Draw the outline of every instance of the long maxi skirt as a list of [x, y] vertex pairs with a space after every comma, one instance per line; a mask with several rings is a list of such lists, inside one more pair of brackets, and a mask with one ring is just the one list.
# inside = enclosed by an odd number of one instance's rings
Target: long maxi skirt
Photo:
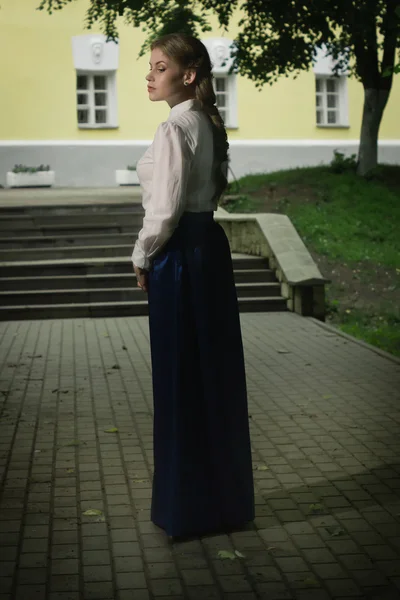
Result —
[[192, 213], [184, 212], [172, 236], [153, 262], [148, 281], [149, 319], [154, 405], [154, 470], [151, 512], [151, 520], [170, 536], [200, 535], [239, 528], [254, 519], [254, 494], [244, 357], [237, 299], [229, 244], [223, 228], [213, 220], [213, 212]]

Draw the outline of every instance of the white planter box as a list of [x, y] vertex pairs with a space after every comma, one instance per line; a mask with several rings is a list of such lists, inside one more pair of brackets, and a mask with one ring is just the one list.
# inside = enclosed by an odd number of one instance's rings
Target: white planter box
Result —
[[125, 169], [127, 170], [116, 170], [116, 183], [119, 185], [140, 185], [139, 179], [136, 171]]
[[21, 173], [7, 172], [7, 177], [6, 181], [8, 187], [50, 187], [54, 184], [55, 178], [55, 171], [40, 171], [35, 173]]

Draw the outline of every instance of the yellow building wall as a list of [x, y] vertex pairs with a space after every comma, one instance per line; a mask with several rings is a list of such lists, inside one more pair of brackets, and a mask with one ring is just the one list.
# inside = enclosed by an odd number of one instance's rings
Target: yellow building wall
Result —
[[[139, 50], [144, 40], [144, 35], [140, 30], [126, 26], [120, 20], [120, 55], [117, 76], [118, 119], [119, 128], [115, 129], [86, 130], [77, 128], [76, 112], [75, 70], [73, 65], [71, 37], [90, 32], [83, 25], [88, 3], [81, 0], [51, 14], [36, 10], [40, 0], [2, 0], [0, 11], [0, 36], [2, 48], [0, 55], [0, 76], [2, 83], [0, 121], [0, 140], [150, 140], [159, 122], [167, 117], [169, 109], [166, 103], [151, 103], [148, 99], [145, 78], [148, 68], [148, 56], [137, 59]], [[328, 139], [353, 140], [359, 138], [363, 100], [363, 89], [360, 83], [352, 79], [348, 80], [349, 112], [350, 128], [317, 128], [315, 124], [315, 88], [313, 71], [301, 73], [297, 79], [283, 78], [271, 86], [265, 85], [260, 92], [250, 80], [238, 76], [238, 129], [228, 131], [231, 140], [252, 139], [296, 139], [321, 140]], [[380, 140], [400, 139], [400, 122], [397, 109], [400, 104], [400, 76], [395, 79], [380, 131]], [[221, 36], [221, 31], [216, 27], [207, 36]], [[234, 38], [236, 30], [234, 25], [227, 37]], [[101, 32], [97, 27], [92, 33]]]

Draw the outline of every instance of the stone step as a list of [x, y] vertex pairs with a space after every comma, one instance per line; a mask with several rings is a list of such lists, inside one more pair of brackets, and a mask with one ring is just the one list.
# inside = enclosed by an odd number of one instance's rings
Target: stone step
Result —
[[[148, 315], [148, 304], [147, 300], [141, 300], [134, 302], [116, 302], [67, 304], [4, 306], [0, 307], [0, 320], [4, 321], [11, 320], [59, 319], [62, 318], [80, 318], [84, 317], [95, 318], [101, 317], [130, 316]], [[240, 312], [258, 312], [287, 311], [286, 300], [278, 297], [250, 297], [246, 298], [239, 298], [239, 308]]]
[[140, 230], [140, 225], [136, 225], [116, 223], [102, 224], [81, 223], [73, 226], [61, 223], [51, 226], [14, 230], [2, 230], [0, 233], [0, 239], [5, 243], [8, 238], [25, 237], [43, 237], [66, 236], [70, 237], [90, 235], [103, 235], [125, 233], [131, 233]]
[[16, 250], [29, 249], [31, 253], [33, 249], [44, 249], [58, 247], [82, 246], [109, 245], [117, 245], [123, 242], [129, 242], [133, 245], [140, 230], [141, 229], [137, 228], [131, 232], [117, 233], [118, 232], [110, 233], [80, 234], [75, 233], [72, 235], [36, 235], [11, 237], [3, 237], [0, 241], [1, 255], [4, 260], [14, 260], [6, 258], [6, 251], [16, 249]]
[[[132, 302], [142, 298], [143, 291], [136, 284], [136, 279], [132, 273], [131, 281], [129, 287], [120, 288], [76, 289], [58, 289], [36, 290], [12, 291], [0, 291], [0, 305], [17, 306], [23, 303], [30, 305], [68, 304], [120, 302]], [[280, 297], [280, 287], [279, 283], [241, 283], [236, 285], [236, 289], [238, 298], [255, 297]]]
[[[81, 225], [85, 217], [81, 214], [77, 213], [73, 214], [69, 213], [63, 214], [50, 214], [45, 213], [36, 215], [20, 215], [2, 214], [0, 221], [0, 234], [4, 231], [21, 231], [30, 229], [53, 228], [61, 224], [65, 226], [70, 226]], [[88, 214], [86, 220], [91, 225], [100, 225], [108, 227], [112, 226], [121, 225], [141, 226], [143, 219], [143, 212], [125, 211], [111, 211], [109, 212]]]
[[[34, 277], [77, 276], [132, 273], [132, 262], [130, 256], [126, 256], [113, 257], [78, 259], [47, 260], [0, 262], [0, 277], [10, 278], [11, 277]], [[247, 255], [232, 255], [233, 268], [242, 270], [263, 269], [269, 269], [268, 258]]]
[[[28, 277], [5, 277], [0, 279], [0, 291], [20, 291], [58, 289], [93, 289], [116, 288], [125, 287], [132, 284], [132, 277], [135, 277], [132, 272], [126, 273], [116, 273], [87, 275]], [[234, 271], [235, 283], [257, 283], [276, 282], [275, 273], [269, 269], [237, 269]]]
[[25, 248], [1, 249], [1, 260], [10, 262], [15, 261], [19, 262], [32, 260], [36, 261], [59, 260], [73, 258], [91, 258], [131, 256], [133, 249], [135, 240], [131, 240], [129, 244], [95, 245], [84, 246], [76, 245], [29, 249]]
[[71, 201], [70, 203], [49, 205], [44, 205], [39, 203], [36, 205], [0, 206], [0, 219], [5, 215], [16, 216], [33, 216], [54, 215], [85, 214], [89, 215], [96, 214], [111, 214], [115, 212], [121, 212], [144, 213], [141, 202], [115, 202], [111, 204], [107, 203], [78, 203]]

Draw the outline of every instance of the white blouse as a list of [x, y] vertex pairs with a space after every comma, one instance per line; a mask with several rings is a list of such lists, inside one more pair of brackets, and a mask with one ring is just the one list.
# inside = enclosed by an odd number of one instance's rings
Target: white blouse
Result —
[[217, 211], [218, 198], [216, 192], [216, 184], [212, 176], [213, 158], [213, 137], [212, 128], [209, 118], [202, 110], [197, 100], [187, 100], [173, 107], [167, 120], [159, 125], [152, 144], [137, 164], [137, 171], [142, 190], [142, 204], [145, 211], [142, 227], [132, 253], [132, 262], [137, 266], [144, 269], [150, 269], [152, 260], [172, 235], [184, 211], [192, 212]]

